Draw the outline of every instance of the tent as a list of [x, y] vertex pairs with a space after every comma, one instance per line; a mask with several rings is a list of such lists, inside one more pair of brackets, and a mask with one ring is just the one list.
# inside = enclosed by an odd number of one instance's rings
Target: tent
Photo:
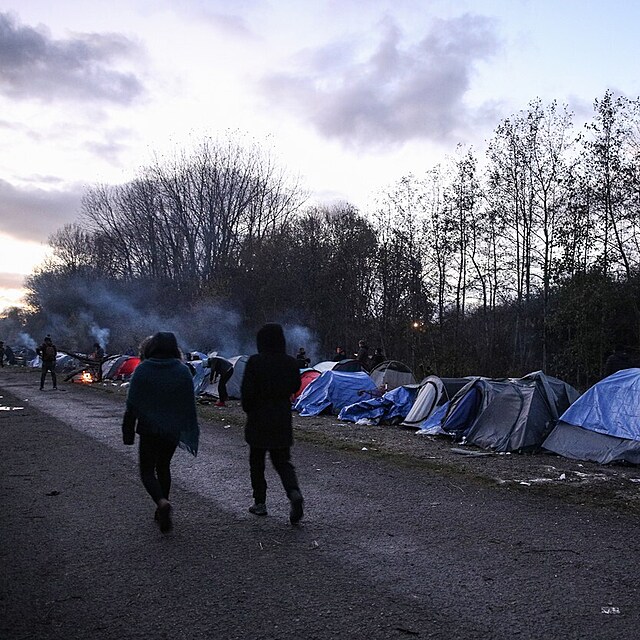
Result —
[[141, 362], [140, 358], [135, 356], [128, 356], [126, 360], [122, 362], [116, 371], [115, 378], [125, 380], [131, 377], [135, 369]]
[[544, 449], [572, 459], [595, 461], [604, 464], [623, 461], [640, 465], [640, 368], [632, 368], [619, 371], [602, 380], [588, 390], [562, 414], [555, 428], [543, 443]]
[[353, 404], [361, 399], [363, 394], [370, 393], [377, 394], [377, 386], [366, 372], [342, 372], [330, 370], [325, 372], [309, 383], [294, 404], [293, 409], [299, 412], [301, 416], [310, 416], [330, 412], [337, 415], [343, 407]]
[[134, 370], [140, 362], [140, 358], [128, 355], [122, 355], [109, 358], [102, 363], [102, 378], [112, 380], [125, 380], [131, 377]]
[[194, 392], [196, 396], [203, 395], [207, 395], [216, 396], [217, 392], [217, 385], [214, 385], [209, 382], [210, 370], [208, 366], [208, 360], [205, 355], [205, 359], [196, 359], [186, 362], [187, 367], [191, 370], [193, 377]]
[[409, 367], [401, 362], [393, 360], [383, 362], [374, 368], [369, 374], [380, 390], [388, 391], [404, 385], [411, 385], [416, 383], [415, 376]]
[[365, 368], [360, 361], [353, 359], [347, 359], [336, 362], [337, 361], [325, 361], [314, 365], [313, 369], [322, 372], [329, 370], [347, 372], [366, 372]]
[[469, 378], [442, 378], [432, 375], [424, 379], [417, 386], [417, 393], [416, 398], [410, 410], [407, 414], [402, 423], [403, 426], [420, 428], [422, 424], [434, 411], [438, 407], [448, 401], [469, 382]]
[[240, 399], [241, 395], [241, 387], [246, 365], [250, 356], [246, 355], [242, 355], [233, 357], [227, 359], [234, 365], [234, 370], [232, 375], [227, 384], [227, 391], [230, 398]]
[[130, 356], [124, 355], [114, 355], [106, 358], [103, 362], [101, 366], [102, 374], [102, 379], [113, 379], [116, 371]]
[[360, 401], [342, 408], [337, 419], [356, 423], [379, 424], [400, 424], [410, 410], [415, 400], [418, 389], [417, 385], [398, 386], [381, 396]]
[[312, 368], [308, 368], [300, 371], [301, 384], [298, 390], [294, 395], [294, 399], [297, 399], [301, 395], [304, 390], [310, 383], [321, 375], [321, 373]]
[[439, 414], [439, 423], [430, 418], [424, 423], [422, 433], [428, 427], [434, 433], [438, 429], [464, 443], [500, 452], [537, 450], [554, 427], [559, 417], [580, 394], [567, 383], [538, 371], [521, 378], [497, 380], [477, 377], [471, 380], [462, 388]]

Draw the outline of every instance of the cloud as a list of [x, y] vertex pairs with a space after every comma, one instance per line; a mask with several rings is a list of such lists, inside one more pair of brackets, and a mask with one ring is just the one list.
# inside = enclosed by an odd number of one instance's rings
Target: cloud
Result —
[[18, 25], [12, 15], [0, 12], [0, 93], [15, 99], [29, 99], [73, 101], [103, 101], [127, 105], [143, 94], [143, 84], [133, 73], [119, 70], [114, 66], [117, 59], [134, 58], [138, 53], [138, 45], [120, 34], [108, 33], [77, 34], [67, 39], [54, 39], [44, 27], [35, 28]]
[[24, 285], [25, 274], [0, 272], [0, 290], [5, 289], [21, 289]]
[[82, 194], [80, 187], [76, 190], [62, 190], [54, 191], [37, 188], [19, 188], [5, 181], [0, 179], [0, 231], [22, 240], [45, 242], [49, 236], [63, 225], [76, 219], [80, 209]]
[[485, 17], [467, 14], [453, 19], [435, 21], [429, 33], [417, 44], [404, 45], [400, 29], [389, 19], [382, 24], [384, 34], [373, 50], [363, 54], [352, 42], [334, 43], [321, 49], [302, 51], [293, 63], [296, 71], [275, 73], [262, 79], [261, 88], [271, 105], [279, 105], [311, 123], [321, 134], [355, 147], [387, 146], [417, 139], [447, 142], [467, 127], [470, 115], [463, 99], [469, 88], [476, 63], [488, 59], [497, 52], [499, 45], [493, 21]]

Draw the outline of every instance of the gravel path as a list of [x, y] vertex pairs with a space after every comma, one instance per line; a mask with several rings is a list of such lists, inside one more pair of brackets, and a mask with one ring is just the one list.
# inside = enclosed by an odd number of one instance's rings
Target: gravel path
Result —
[[[638, 487], [632, 481], [640, 471], [573, 464], [551, 456], [472, 457], [456, 454], [450, 443], [420, 438], [398, 429], [346, 429], [330, 417], [296, 424], [297, 443], [292, 452], [305, 496], [306, 515], [300, 528], [288, 525], [288, 503], [274, 473], [269, 474], [268, 518], [254, 518], [246, 510], [250, 502], [247, 457], [238, 405], [225, 409], [203, 408], [201, 451], [196, 459], [179, 450], [174, 460], [175, 531], [163, 536], [153, 524], [153, 507], [137, 477], [136, 448], [121, 445], [120, 425], [124, 395], [66, 383], [59, 392], [38, 392], [35, 376], [3, 370], [0, 374], [0, 445], [4, 453], [1, 475], [2, 517], [0, 521], [2, 572], [0, 587], [0, 637], [8, 639], [225, 638], [440, 638], [445, 639], [506, 638], [636, 638], [640, 620], [637, 569], [639, 531], [633, 499]], [[521, 478], [553, 466], [555, 483], [520, 485]], [[607, 480], [555, 484], [561, 473], [604, 474]], [[605, 486], [616, 509], [601, 506]], [[626, 500], [617, 494], [625, 486]]]

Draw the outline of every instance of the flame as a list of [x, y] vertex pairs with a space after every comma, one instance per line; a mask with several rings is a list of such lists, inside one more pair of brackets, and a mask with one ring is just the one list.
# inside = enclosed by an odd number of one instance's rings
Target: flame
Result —
[[80, 378], [80, 382], [85, 383], [91, 383], [95, 380], [94, 379], [91, 373], [87, 371], [85, 371], [81, 374]]

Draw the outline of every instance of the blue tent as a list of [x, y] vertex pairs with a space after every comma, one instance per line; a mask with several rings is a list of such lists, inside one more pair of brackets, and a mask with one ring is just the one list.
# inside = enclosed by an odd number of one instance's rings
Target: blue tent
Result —
[[588, 390], [570, 407], [561, 415], [557, 425], [544, 442], [543, 448], [568, 458], [594, 461], [604, 464], [617, 461], [625, 461], [640, 465], [640, 368], [632, 368], [619, 371], [599, 382]]
[[369, 396], [377, 393], [377, 387], [368, 374], [363, 372], [338, 372], [330, 370], [323, 373], [309, 384], [298, 398], [292, 409], [299, 412], [301, 416], [312, 416], [327, 412], [338, 414], [345, 406], [353, 404], [362, 399], [363, 396]]
[[208, 388], [210, 385], [209, 381], [210, 369], [208, 366], [208, 360], [193, 360], [186, 363], [192, 372], [195, 395], [202, 395], [209, 392]]
[[338, 415], [339, 420], [354, 422], [365, 420], [372, 424], [399, 424], [406, 416], [414, 403], [418, 390], [418, 385], [396, 387], [381, 397], [376, 397], [361, 401], [343, 408]]

